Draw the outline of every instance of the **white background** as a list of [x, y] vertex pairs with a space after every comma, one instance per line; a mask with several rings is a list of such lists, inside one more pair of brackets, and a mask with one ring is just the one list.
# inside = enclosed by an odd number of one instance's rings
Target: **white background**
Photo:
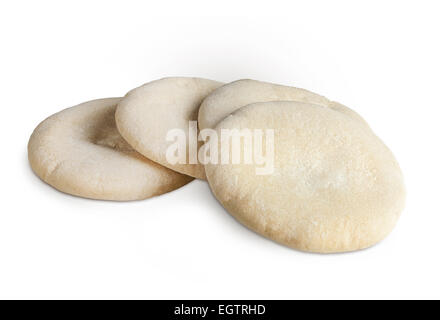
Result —
[[[0, 67], [1, 121], [0, 298], [263, 298], [440, 298], [439, 154], [440, 10], [437, 1], [188, 1], [108, 1], [2, 1], [0, 5]], [[133, 87], [164, 76], [198, 76], [227, 82], [242, 78], [251, 78], [306, 88], [348, 105], [360, 113], [394, 152], [404, 172], [408, 192], [407, 205], [397, 226], [388, 238], [373, 248], [349, 254], [324, 255], [301, 253], [276, 244], [257, 235], [237, 223], [216, 201], [205, 182], [196, 181], [174, 192], [145, 201], [126, 203], [85, 200], [60, 193], [39, 180], [28, 167], [26, 146], [33, 129], [41, 120], [62, 109], [91, 99], [123, 95]]]

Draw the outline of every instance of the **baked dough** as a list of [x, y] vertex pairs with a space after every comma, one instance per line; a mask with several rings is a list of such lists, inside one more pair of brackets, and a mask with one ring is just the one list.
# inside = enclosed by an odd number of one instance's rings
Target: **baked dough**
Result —
[[315, 104], [331, 108], [347, 115], [352, 118], [357, 120], [367, 126], [368, 126], [364, 119], [354, 111], [347, 107], [337, 102], [331, 101], [324, 97], [304, 89], [253, 80], [245, 79], [227, 84], [213, 91], [209, 96], [205, 98], [200, 107], [198, 119], [200, 130], [207, 128], [214, 128], [220, 121], [233, 112], [246, 105], [259, 102], [280, 101], [296, 101]]
[[[120, 133], [133, 148], [148, 158], [164, 166], [184, 174], [201, 179], [205, 179], [205, 175], [203, 165], [196, 163], [191, 164], [189, 158], [189, 142], [186, 143], [186, 162], [173, 164], [168, 161], [166, 156], [168, 147], [174, 142], [166, 141], [167, 133], [174, 129], [181, 129], [188, 137], [189, 121], [197, 121], [199, 106], [203, 99], [222, 83], [206, 79], [178, 77], [175, 78], [166, 78], [150, 82], [129, 92], [118, 105], [116, 115], [116, 122]], [[197, 143], [199, 148], [201, 143]]]
[[121, 98], [109, 98], [91, 101], [64, 110], [46, 119], [35, 129], [29, 141], [28, 148], [28, 156], [32, 169], [41, 179], [60, 191], [85, 198], [122, 201], [144, 199], [174, 190], [190, 182], [192, 178], [175, 172], [159, 165], [147, 159], [132, 149], [122, 138], [116, 128], [114, 117], [116, 106]]
[[256, 232], [287, 246], [305, 251], [324, 253], [352, 251], [368, 247], [385, 238], [394, 227], [404, 206], [405, 193], [402, 173], [393, 155], [377, 136], [343, 113], [326, 107], [298, 102], [267, 102], [251, 104], [240, 109], [220, 122], [216, 128], [218, 135], [222, 129], [246, 128], [251, 129], [274, 129], [274, 173], [269, 175], [256, 175], [254, 164], [209, 164], [205, 166], [208, 182], [215, 196], [226, 209], [243, 224]]

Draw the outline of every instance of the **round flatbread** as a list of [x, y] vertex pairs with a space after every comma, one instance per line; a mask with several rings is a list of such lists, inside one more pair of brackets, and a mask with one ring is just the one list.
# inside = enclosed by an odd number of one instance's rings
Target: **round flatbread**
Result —
[[[150, 82], [129, 92], [118, 105], [116, 115], [116, 122], [120, 133], [131, 146], [140, 153], [152, 160], [176, 171], [196, 178], [205, 179], [204, 166], [198, 163], [197, 150], [201, 143], [196, 141], [198, 133], [195, 129], [195, 140], [191, 136], [190, 121], [193, 121], [192, 125], [196, 125], [200, 103], [208, 94], [221, 85], [221, 83], [207, 79], [178, 77], [180, 78], [166, 78]], [[172, 139], [177, 129], [185, 136], [183, 152], [180, 150], [180, 157], [184, 153], [182, 161], [176, 162], [169, 157], [170, 147], [179, 141]]]
[[190, 182], [192, 178], [178, 173], [157, 164], [147, 159], [132, 149], [122, 138], [116, 128], [114, 117], [116, 106], [121, 98], [107, 98], [88, 102], [64, 110], [44, 120], [34, 131], [29, 141], [28, 148], [28, 157], [33, 171], [44, 181], [60, 191], [82, 197], [94, 199], [123, 201], [144, 199], [174, 190]]
[[198, 119], [200, 130], [207, 128], [215, 128], [216, 125], [227, 116], [242, 107], [252, 103], [276, 101], [295, 101], [309, 103], [331, 108], [345, 114], [354, 119], [368, 126], [363, 118], [353, 110], [339, 103], [331, 101], [324, 97], [312, 92], [299, 88], [258, 81], [245, 79], [246, 80], [240, 80], [230, 83], [218, 88], [205, 98], [200, 107]]
[[[268, 102], [248, 105], [227, 117], [215, 127], [219, 137], [222, 130], [243, 129], [273, 130], [273, 172], [269, 174], [257, 174], [256, 169], [265, 165], [245, 164], [242, 159], [238, 164], [209, 164], [205, 166], [208, 182], [215, 196], [226, 209], [243, 224], [256, 232], [287, 246], [305, 251], [325, 253], [351, 251], [369, 247], [381, 240], [393, 229], [404, 206], [405, 192], [402, 174], [398, 164], [389, 149], [373, 133], [342, 113], [326, 107], [296, 102]], [[222, 143], [219, 154], [227, 152]], [[244, 139], [239, 147], [244, 150]]]

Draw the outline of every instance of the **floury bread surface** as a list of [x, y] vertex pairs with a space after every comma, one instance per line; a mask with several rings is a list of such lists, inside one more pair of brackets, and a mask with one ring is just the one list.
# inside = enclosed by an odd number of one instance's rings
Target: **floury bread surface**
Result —
[[276, 101], [295, 101], [314, 104], [330, 108], [345, 114], [358, 121], [366, 125], [368, 125], [361, 116], [349, 108], [337, 102], [331, 101], [322, 96], [307, 90], [299, 88], [252, 80], [246, 79], [226, 84], [213, 91], [209, 96], [205, 98], [200, 107], [198, 116], [199, 126], [201, 130], [207, 128], [215, 128], [216, 125], [227, 116], [242, 107], [252, 103]]
[[[178, 78], [166, 78], [150, 82], [129, 92], [118, 105], [116, 115], [116, 122], [120, 133], [131, 146], [140, 153], [152, 160], [164, 166], [184, 174], [201, 179], [205, 179], [203, 164], [189, 162], [189, 149], [188, 134], [190, 121], [197, 122], [199, 106], [205, 97], [222, 84], [211, 80], [195, 78], [176, 77]], [[173, 142], [167, 141], [167, 134], [176, 129], [181, 130], [186, 136], [186, 163], [170, 163], [167, 158], [167, 149]], [[194, 151], [197, 156], [197, 150]], [[200, 147], [201, 143], [196, 147]]]
[[192, 178], [173, 171], [147, 159], [138, 153], [127, 144], [117, 131], [114, 118], [116, 106], [121, 98], [109, 98], [90, 101], [64, 110], [44, 120], [34, 131], [29, 141], [28, 148], [28, 156], [32, 169], [41, 179], [60, 191], [81, 197], [105, 200], [137, 200], [144, 199], [171, 191], [190, 182]]
[[296, 102], [265, 102], [245, 106], [226, 118], [217, 125], [216, 130], [240, 128], [259, 129], [274, 129], [274, 173], [266, 175], [256, 175], [254, 164], [209, 164], [205, 166], [207, 178], [213, 193], [226, 209], [243, 224], [255, 231], [286, 246], [305, 251], [324, 253], [352, 251], [369, 247], [384, 239], [394, 227], [404, 206], [405, 192], [402, 174], [398, 164], [390, 151], [371, 130], [349, 115], [327, 107]]

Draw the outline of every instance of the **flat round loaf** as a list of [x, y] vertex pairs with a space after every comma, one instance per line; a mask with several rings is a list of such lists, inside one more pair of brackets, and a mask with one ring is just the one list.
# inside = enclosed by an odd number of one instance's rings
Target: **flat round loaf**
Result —
[[206, 79], [177, 77], [177, 78], [166, 78], [150, 82], [129, 92], [118, 105], [116, 113], [116, 121], [119, 131], [126, 141], [136, 150], [148, 158], [164, 166], [196, 178], [205, 179], [204, 166], [198, 163], [193, 163], [189, 160], [190, 144], [187, 139], [186, 143], [186, 163], [170, 163], [167, 159], [167, 149], [174, 142], [165, 140], [170, 130], [179, 129], [186, 134], [186, 138], [189, 139], [189, 121], [197, 121], [199, 106], [203, 99], [222, 83]]
[[116, 106], [121, 98], [110, 98], [91, 101], [64, 110], [46, 119], [35, 129], [29, 141], [28, 148], [28, 157], [33, 171], [44, 181], [60, 191], [82, 197], [94, 199], [123, 201], [144, 199], [174, 190], [190, 182], [192, 178], [175, 172], [159, 165], [147, 159], [132, 149], [122, 138], [116, 128], [114, 117]]
[[209, 96], [205, 98], [200, 107], [198, 119], [200, 130], [207, 128], [213, 128], [228, 115], [242, 107], [252, 103], [276, 101], [295, 101], [315, 104], [331, 108], [347, 115], [366, 125], [365, 121], [359, 114], [347, 107], [339, 103], [331, 101], [324, 97], [304, 89], [253, 80], [245, 79], [233, 82], [220, 87], [212, 92]]
[[221, 121], [215, 129], [220, 136], [221, 130], [238, 128], [259, 129], [274, 129], [274, 169], [272, 174], [257, 175], [255, 169], [260, 165], [248, 164], [209, 164], [205, 166], [208, 182], [215, 196], [226, 209], [243, 224], [256, 232], [287, 246], [305, 251], [324, 253], [352, 251], [368, 247], [385, 238], [394, 227], [404, 206], [405, 192], [402, 174], [398, 164], [389, 149], [371, 131], [343, 113], [325, 107], [297, 102], [267, 102], [247, 105]]

